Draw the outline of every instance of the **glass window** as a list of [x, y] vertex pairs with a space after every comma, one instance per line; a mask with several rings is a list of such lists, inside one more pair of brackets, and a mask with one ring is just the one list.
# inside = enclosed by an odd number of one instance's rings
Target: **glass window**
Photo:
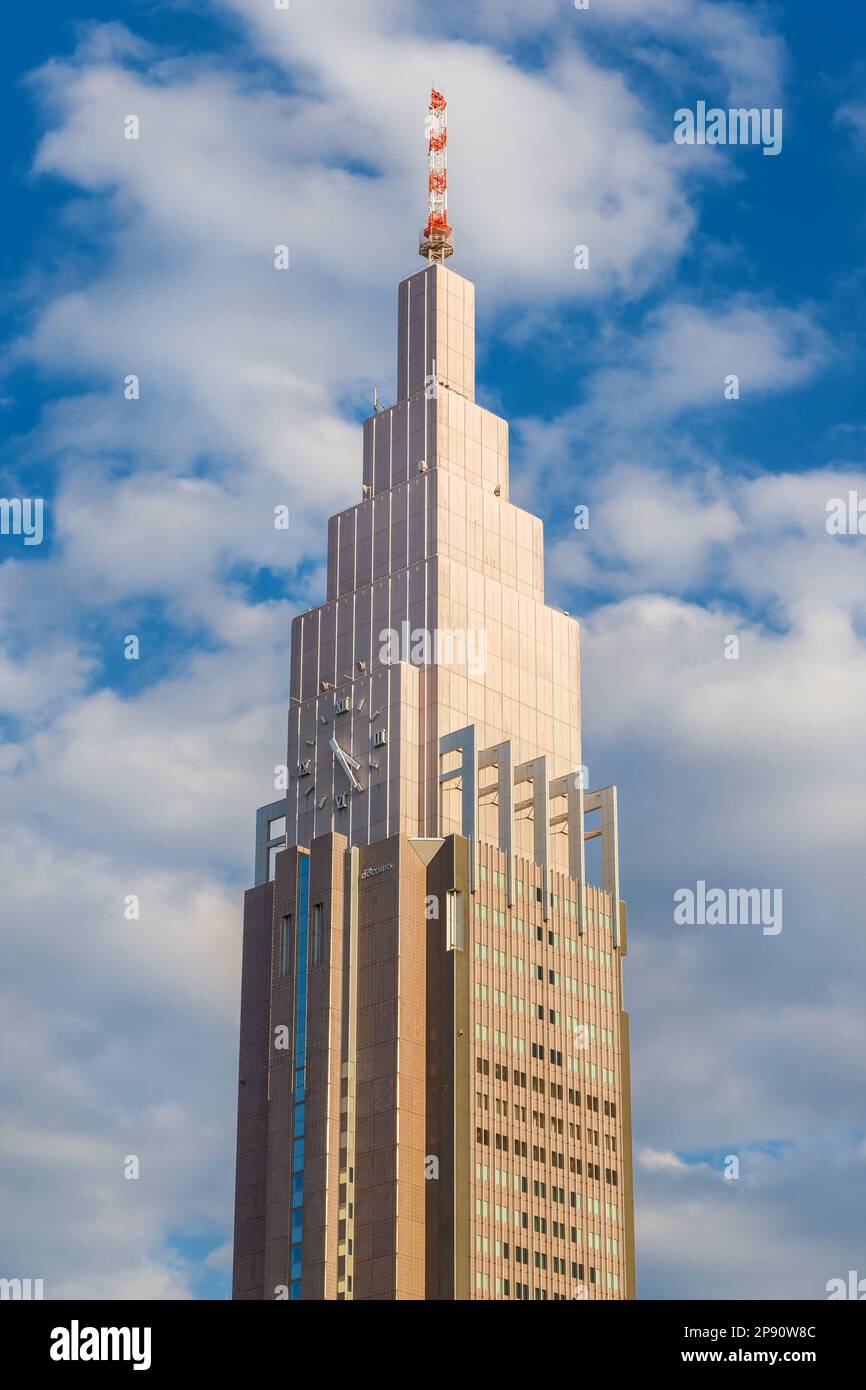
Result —
[[313, 911], [313, 965], [321, 964], [323, 945], [323, 904], [315, 904]]

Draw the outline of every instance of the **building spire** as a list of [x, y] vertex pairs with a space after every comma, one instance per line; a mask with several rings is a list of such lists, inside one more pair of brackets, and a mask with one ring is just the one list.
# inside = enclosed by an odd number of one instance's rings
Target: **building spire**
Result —
[[445, 97], [433, 87], [426, 124], [429, 133], [428, 154], [429, 180], [428, 220], [423, 232], [419, 247], [419, 254], [430, 262], [442, 262], [452, 255], [454, 249], [451, 241], [452, 229], [448, 222], [447, 209], [447, 103]]

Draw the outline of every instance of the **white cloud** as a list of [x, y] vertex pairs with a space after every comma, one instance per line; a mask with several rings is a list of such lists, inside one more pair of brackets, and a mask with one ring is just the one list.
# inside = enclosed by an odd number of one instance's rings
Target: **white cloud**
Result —
[[841, 106], [837, 113], [837, 121], [849, 130], [860, 147], [866, 150], [866, 101], [851, 101]]
[[638, 1161], [642, 1167], [653, 1170], [670, 1170], [674, 1171], [685, 1170], [687, 1165], [675, 1154], [669, 1151], [665, 1152], [649, 1149], [641, 1149], [637, 1155]]

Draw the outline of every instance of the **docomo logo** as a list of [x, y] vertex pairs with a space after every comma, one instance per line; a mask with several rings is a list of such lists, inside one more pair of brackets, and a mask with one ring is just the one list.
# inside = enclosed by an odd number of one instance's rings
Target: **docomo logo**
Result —
[[380, 875], [393, 869], [393, 863], [389, 863], [378, 866], [366, 868], [361, 874], [361, 879], [364, 880]]
[[394, 665], [402, 662], [419, 666], [436, 665], [466, 667], [472, 676], [484, 676], [487, 668], [487, 630], [459, 629], [412, 629], [409, 621], [403, 621], [399, 630], [390, 627], [379, 632], [379, 660], [384, 665]]

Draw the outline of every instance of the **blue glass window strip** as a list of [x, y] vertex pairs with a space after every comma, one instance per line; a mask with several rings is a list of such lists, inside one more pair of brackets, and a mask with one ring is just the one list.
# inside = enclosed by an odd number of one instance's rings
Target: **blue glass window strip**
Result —
[[309, 857], [303, 854], [299, 860], [295, 998], [294, 1079], [293, 1098], [292, 1199], [290, 1263], [290, 1300], [301, 1299], [303, 1181], [304, 1161], [305, 1085], [307, 1015], [309, 911]]

